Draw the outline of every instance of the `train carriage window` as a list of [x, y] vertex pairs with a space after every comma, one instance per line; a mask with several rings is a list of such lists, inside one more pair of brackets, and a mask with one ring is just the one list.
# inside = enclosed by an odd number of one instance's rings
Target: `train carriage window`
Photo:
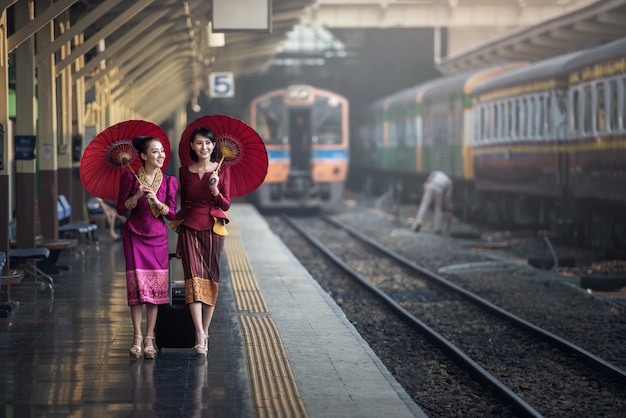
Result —
[[485, 106], [484, 112], [483, 129], [483, 135], [485, 139], [486, 143], [491, 141], [490, 134], [490, 111], [491, 107], [489, 106]]
[[578, 90], [574, 90], [572, 94], [571, 105], [571, 126], [573, 133], [580, 133], [580, 94]]
[[396, 145], [396, 116], [397, 118], [396, 112], [394, 108], [390, 108], [388, 113], [389, 115], [388, 125], [389, 127], [389, 137], [387, 142], [387, 146], [390, 146], [395, 147]]
[[620, 116], [620, 126], [622, 131], [626, 131], [626, 77], [621, 77], [619, 85], [619, 100], [620, 104], [619, 108], [621, 109]]
[[608, 82], [609, 93], [608, 91], [609, 102], [607, 103], [608, 115], [608, 121], [609, 129], [612, 133], [618, 130], [619, 107], [618, 88], [617, 80], [613, 79]]
[[499, 106], [499, 117], [500, 119], [498, 135], [499, 140], [502, 141], [505, 139], [507, 129], [506, 124], [506, 110], [505, 103], [500, 101]]
[[413, 120], [412, 115], [408, 114], [406, 119], [405, 120], [405, 125], [406, 145], [409, 146], [414, 147], [416, 144], [416, 133], [415, 135]]
[[603, 82], [599, 82], [596, 86], [596, 103], [595, 108], [596, 110], [595, 115], [595, 119], [596, 125], [595, 127], [597, 132], [602, 132], [606, 131], [607, 126], [606, 119], [606, 108], [605, 87]]
[[317, 96], [312, 111], [312, 136], [317, 137], [317, 143], [322, 145], [341, 144], [343, 137], [342, 133], [343, 107], [340, 101], [333, 97]]
[[511, 101], [507, 101], [506, 106], [506, 121], [507, 119], [506, 126], [505, 136], [508, 140], [514, 136], [513, 113], [513, 104]]
[[582, 102], [583, 110], [583, 133], [590, 133], [592, 126], [592, 91], [590, 85], [585, 85], [583, 91], [583, 104]]
[[521, 138], [525, 138], [527, 135], [527, 120], [526, 120], [528, 113], [527, 99], [523, 98], [521, 101], [520, 106], [520, 130], [519, 134]]
[[529, 97], [528, 100], [528, 136], [534, 139], [537, 134], [537, 106], [535, 105], [536, 97]]
[[546, 95], [545, 100], [545, 106], [544, 110], [545, 114], [545, 120], [544, 137], [551, 137], [553, 132], [553, 119], [552, 98], [551, 93]]
[[475, 133], [474, 136], [477, 142], [481, 143], [484, 142], [483, 132], [482, 128], [483, 118], [483, 114], [484, 110], [482, 104], [477, 110], [476, 114], [474, 118]]
[[499, 115], [500, 113], [498, 104], [494, 104], [492, 107], [493, 115], [493, 123], [492, 138], [497, 141], [499, 138], [500, 123], [500, 119]]
[[514, 118], [513, 123], [512, 136], [516, 138], [519, 137], [520, 133], [521, 108], [519, 99], [515, 99], [514, 106]]
[[258, 103], [256, 107], [256, 126], [260, 135], [267, 144], [282, 144], [282, 140], [285, 135], [285, 129], [283, 120], [285, 119], [282, 115], [285, 111], [285, 109], [280, 98], [275, 97], [271, 99], [266, 99]]
[[626, 77], [622, 77], [620, 81], [619, 89], [619, 93], [621, 96], [621, 127], [622, 131], [626, 131]]
[[552, 129], [551, 134], [554, 134], [558, 139], [565, 138], [568, 134], [568, 129], [572, 129], [573, 125], [568, 125], [568, 120], [573, 119], [568, 116], [568, 108], [571, 104], [569, 102], [571, 95], [564, 90], [556, 90], [554, 93], [551, 115], [552, 113]]
[[486, 142], [487, 140], [487, 130], [485, 129], [485, 125], [487, 122], [486, 110], [485, 109], [486, 106], [481, 106], [480, 111], [480, 135], [479, 135], [482, 140]]
[[372, 145], [373, 148], [382, 148], [383, 144], [383, 124], [382, 120], [378, 121], [375, 127], [375, 131], [372, 136], [373, 141], [371, 145]]
[[545, 126], [544, 127], [546, 111], [545, 106], [545, 100], [543, 96], [539, 96], [537, 106], [537, 119], [536, 117], [537, 125], [537, 130], [536, 134], [538, 138], [543, 138]]

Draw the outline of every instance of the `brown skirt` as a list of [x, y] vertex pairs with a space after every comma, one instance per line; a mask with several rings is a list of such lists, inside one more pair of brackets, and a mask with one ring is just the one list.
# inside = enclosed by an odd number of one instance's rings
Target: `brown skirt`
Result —
[[181, 258], [185, 277], [185, 299], [187, 304], [194, 302], [201, 302], [211, 306], [215, 306], [218, 294], [220, 273], [219, 268], [219, 261], [223, 250], [224, 236], [216, 235], [212, 230], [198, 231], [181, 224], [178, 228], [177, 256]]

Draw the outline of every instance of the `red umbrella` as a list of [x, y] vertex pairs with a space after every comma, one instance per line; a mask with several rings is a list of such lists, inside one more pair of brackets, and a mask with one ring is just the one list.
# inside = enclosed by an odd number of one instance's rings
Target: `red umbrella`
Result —
[[218, 161], [225, 166], [229, 166], [230, 178], [230, 197], [236, 197], [243, 196], [255, 190], [264, 181], [268, 167], [268, 157], [266, 148], [260, 135], [251, 127], [239, 119], [225, 115], [208, 115], [199, 118], [189, 124], [183, 132], [179, 145], [179, 155], [181, 166], [187, 166], [194, 162], [189, 155], [189, 137], [197, 127], [208, 127], [214, 132], [217, 144], [219, 148]]
[[117, 201], [119, 190], [119, 181], [121, 176], [125, 171], [136, 172], [142, 164], [139, 154], [132, 144], [132, 140], [137, 136], [148, 136], [157, 138], [163, 145], [166, 155], [162, 171], [166, 169], [170, 156], [170, 144], [166, 134], [160, 127], [150, 122], [139, 120], [129, 120], [111, 126], [100, 133], [88, 144], [81, 159], [80, 168], [80, 175], [81, 181], [86, 190], [93, 195], [109, 201]]

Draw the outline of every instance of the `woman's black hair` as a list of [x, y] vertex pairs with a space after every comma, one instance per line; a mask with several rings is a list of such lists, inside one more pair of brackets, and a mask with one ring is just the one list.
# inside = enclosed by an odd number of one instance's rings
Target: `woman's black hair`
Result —
[[145, 164], [145, 160], [141, 156], [142, 153], [147, 155], [148, 153], [149, 143], [156, 140], [156, 141], [161, 142], [158, 138], [150, 136], [136, 136], [132, 141], [133, 146], [139, 153], [140, 158]]
[[[214, 133], [210, 128], [204, 127], [202, 126], [195, 129], [191, 134], [188, 142], [192, 145], [197, 135], [199, 135], [210, 140], [211, 142], [215, 143], [216, 141]], [[217, 145], [213, 150], [210, 156], [210, 161], [217, 161], [219, 151]], [[190, 147], [189, 153], [192, 160], [196, 162], [198, 161], [198, 157], [194, 150]]]

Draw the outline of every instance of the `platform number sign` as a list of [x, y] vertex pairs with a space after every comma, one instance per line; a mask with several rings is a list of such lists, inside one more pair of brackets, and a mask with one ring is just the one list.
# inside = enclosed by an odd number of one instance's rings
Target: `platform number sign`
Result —
[[216, 72], [210, 74], [209, 87], [209, 96], [212, 98], [227, 98], [234, 97], [234, 77], [233, 73], [229, 72]]

